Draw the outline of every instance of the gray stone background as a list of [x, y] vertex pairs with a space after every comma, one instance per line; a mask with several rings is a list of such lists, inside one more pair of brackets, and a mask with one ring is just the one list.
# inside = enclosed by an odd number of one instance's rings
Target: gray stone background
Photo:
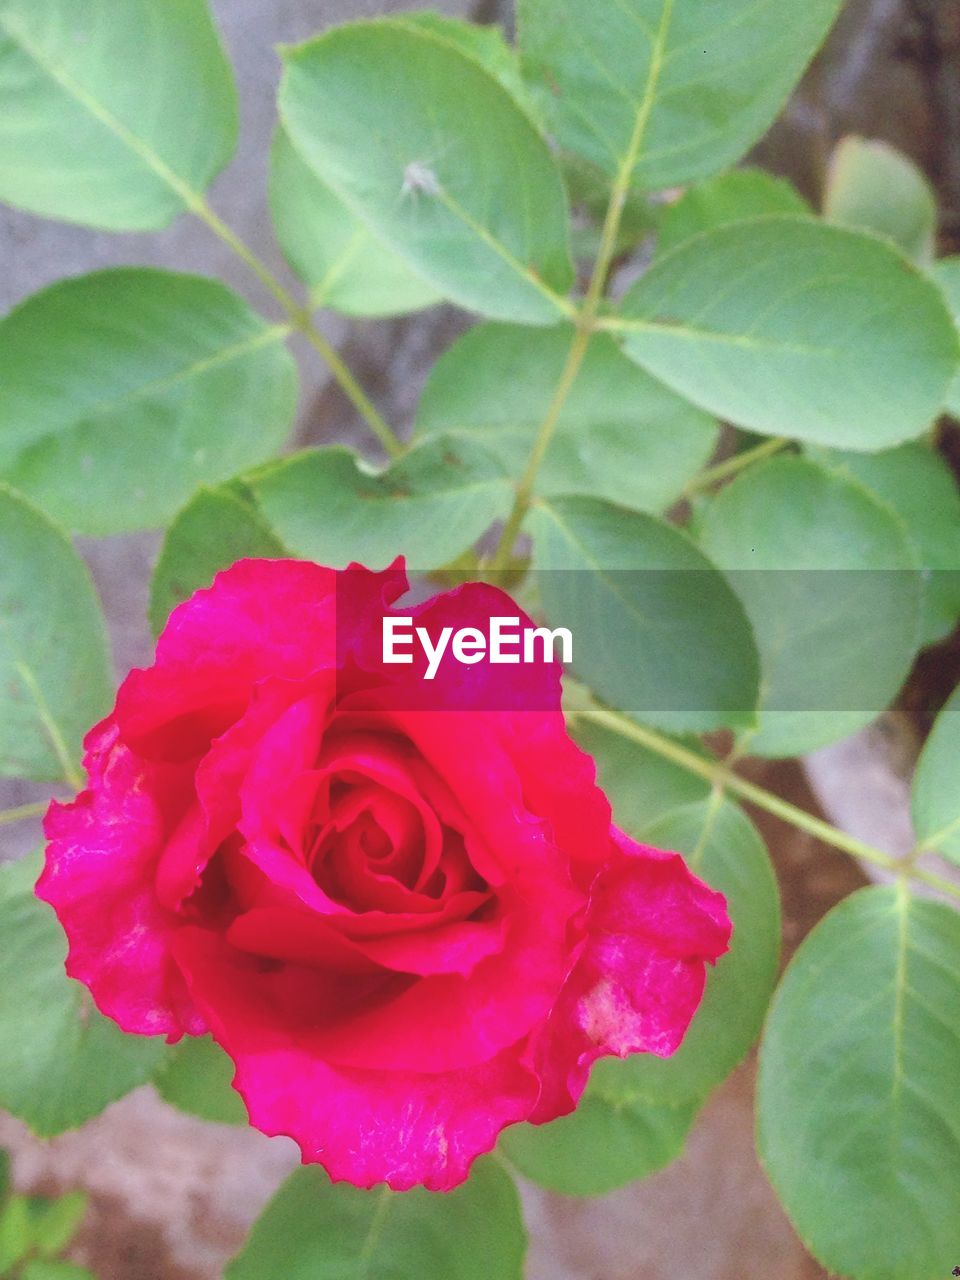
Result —
[[[30, 1138], [19, 1124], [0, 1114], [0, 1143], [13, 1149], [18, 1186], [44, 1194], [83, 1185], [94, 1200], [75, 1252], [103, 1280], [213, 1280], [268, 1196], [297, 1159], [291, 1143], [246, 1131], [201, 1124], [176, 1113], [143, 1088], [81, 1130], [44, 1145]], [[527, 1188], [525, 1196], [532, 1238], [529, 1280], [807, 1280], [824, 1275], [793, 1234], [757, 1166], [752, 1143], [753, 1064], [748, 1062], [710, 1101], [680, 1161], [658, 1176], [597, 1201], [569, 1201]], [[810, 198], [816, 198], [830, 146], [845, 131], [885, 138], [914, 156], [937, 186], [942, 202], [941, 244], [944, 252], [960, 249], [960, 2], [956, 0], [850, 0], [832, 38], [778, 123], [757, 150], [756, 160], [792, 177]], [[403, 0], [212, 0], [237, 73], [244, 111], [237, 160], [212, 188], [212, 203], [286, 282], [293, 282], [273, 242], [263, 190], [279, 65], [272, 48], [347, 18], [415, 7]], [[113, 236], [48, 222], [0, 208], [0, 311], [57, 278], [119, 263], [147, 263], [222, 277], [271, 316], [276, 306], [238, 260], [212, 234], [185, 218], [162, 234]], [[463, 326], [462, 317], [444, 307], [416, 319], [355, 324], [330, 316], [322, 324], [391, 422], [408, 423], [424, 378], [436, 355]], [[150, 658], [145, 613], [147, 579], [158, 540], [152, 534], [83, 543], [108, 614], [118, 675]], [[788, 953], [823, 912], [860, 882], [858, 870], [809, 838], [761, 815], [756, 816], [776, 859], [785, 898], [785, 937]], [[310, 352], [298, 351], [303, 378], [297, 441], [344, 439], [370, 445], [363, 428]], [[755, 765], [754, 777], [808, 809], [815, 806], [796, 764]], [[452, 14], [510, 21], [510, 0], [435, 0], [432, 6]], [[0, 860], [19, 855], [39, 841], [36, 825], [0, 828]], [[2, 783], [0, 809], [45, 795], [43, 788]]]

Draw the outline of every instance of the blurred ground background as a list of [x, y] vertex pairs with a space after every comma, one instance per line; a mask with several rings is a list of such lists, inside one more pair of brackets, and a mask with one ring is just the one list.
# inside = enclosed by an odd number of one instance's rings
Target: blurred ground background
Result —
[[[0, 1115], [0, 1144], [14, 1149], [16, 1182], [23, 1189], [47, 1194], [80, 1185], [92, 1192], [93, 1206], [78, 1243], [77, 1259], [90, 1265], [100, 1280], [213, 1280], [266, 1199], [297, 1159], [292, 1143], [191, 1121], [141, 1089], [79, 1132], [43, 1145], [31, 1139], [16, 1122]], [[807, 1280], [824, 1276], [787, 1224], [755, 1161], [752, 1131], [753, 1063], [748, 1063], [711, 1099], [680, 1161], [660, 1175], [600, 1200], [572, 1201], [530, 1190], [527, 1209], [533, 1239], [529, 1280]], [[832, 143], [847, 131], [887, 139], [921, 164], [941, 195], [941, 252], [960, 250], [960, 2], [956, 0], [849, 0], [834, 34], [776, 127], [756, 150], [756, 161], [790, 177], [815, 202]], [[291, 279], [273, 245], [263, 192], [279, 67], [272, 48], [347, 18], [414, 7], [403, 0], [212, 0], [237, 72], [244, 114], [238, 159], [213, 187], [213, 203], [285, 280]], [[61, 277], [117, 263], [147, 263], [221, 276], [271, 315], [272, 302], [219, 241], [186, 218], [163, 234], [111, 236], [46, 222], [0, 208], [0, 310]], [[423, 380], [437, 353], [463, 328], [463, 319], [444, 307], [422, 317], [354, 325], [333, 316], [323, 324], [391, 422], [409, 422]], [[821, 915], [861, 881], [851, 863], [775, 820], [756, 814], [784, 886], [786, 956]], [[157, 540], [148, 534], [84, 544], [111, 626], [118, 677], [150, 656], [145, 620], [146, 588]], [[368, 444], [363, 429], [315, 360], [305, 357], [297, 443], [341, 439]], [[816, 807], [798, 764], [758, 764], [751, 776], [804, 807]], [[496, 1], [436, 0], [432, 6], [453, 15], [510, 21], [510, 5]], [[39, 842], [35, 825], [0, 829], [0, 860], [17, 856]], [[0, 782], [0, 809], [45, 796], [42, 788]]]

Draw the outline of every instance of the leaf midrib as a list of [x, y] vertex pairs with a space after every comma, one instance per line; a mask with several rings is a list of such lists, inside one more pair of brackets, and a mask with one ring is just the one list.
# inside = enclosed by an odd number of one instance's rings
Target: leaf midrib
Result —
[[91, 419], [112, 415], [123, 411], [140, 401], [172, 390], [264, 347], [283, 341], [292, 332], [289, 325], [274, 325], [265, 327], [258, 333], [184, 366], [172, 373], [153, 379], [114, 398], [101, 400], [79, 407], [77, 412], [65, 419], [52, 425], [16, 448], [9, 462], [3, 464], [3, 471], [9, 471], [17, 459], [41, 447], [52, 438], [59, 438], [90, 423]]
[[839, 358], [845, 353], [839, 348], [762, 338], [749, 334], [726, 333], [698, 328], [691, 325], [676, 324], [617, 316], [605, 317], [600, 327], [604, 331], [630, 333], [657, 334], [681, 339], [685, 341], [711, 343], [753, 351], [768, 352], [818, 357]]
[[629, 598], [623, 595], [609, 574], [620, 572], [603, 566], [592, 554], [570, 526], [547, 500], [539, 499], [536, 504], [539, 509], [552, 519], [571, 545], [580, 552], [585, 563], [597, 576], [616, 599], [624, 604], [626, 613], [637, 620], [638, 625], [650, 629], [650, 618], [630, 603]]
[[0, 10], [0, 27], [9, 37], [43, 72], [141, 160], [145, 167], [168, 186], [180, 199], [186, 208], [195, 211], [203, 205], [203, 197], [170, 167], [146, 140], [142, 139], [119, 120], [106, 106], [79, 84], [64, 66], [48, 56], [32, 40], [21, 24], [9, 12]]

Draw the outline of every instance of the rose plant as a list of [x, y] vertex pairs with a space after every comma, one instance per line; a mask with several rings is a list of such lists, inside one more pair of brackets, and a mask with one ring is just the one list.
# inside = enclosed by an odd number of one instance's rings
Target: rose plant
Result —
[[[282, 1188], [227, 1271], [232, 1280], [296, 1274], [518, 1279], [525, 1250], [515, 1175], [569, 1195], [597, 1194], [650, 1174], [677, 1155], [706, 1098], [759, 1043], [757, 1150], [799, 1236], [831, 1272], [859, 1280], [937, 1280], [960, 1261], [960, 891], [935, 857], [958, 863], [958, 694], [942, 708], [915, 770], [915, 849], [900, 861], [758, 787], [736, 771], [742, 758], [799, 756], [862, 729], [896, 700], [919, 652], [952, 634], [960, 617], [960, 496], [945, 454], [960, 415], [957, 259], [936, 259], [936, 203], [921, 174], [896, 151], [854, 138], [835, 148], [817, 211], [786, 181], [739, 163], [773, 121], [835, 20], [841, 0], [518, 0], [517, 36], [424, 12], [344, 24], [284, 50], [268, 195], [276, 238], [303, 289], [288, 289], [237, 235], [205, 195], [237, 141], [237, 92], [206, 0], [3, 0], [0, 4], [0, 198], [23, 211], [110, 231], [158, 231], [190, 215], [239, 256], [277, 306], [270, 318], [215, 279], [130, 266], [74, 276], [25, 299], [0, 321], [0, 774], [55, 787], [0, 815], [3, 825], [46, 815], [47, 852], [0, 870], [0, 1104], [45, 1137], [77, 1126], [141, 1083], [202, 1117], [294, 1135], [308, 1164]], [[318, 315], [402, 316], [442, 301], [479, 317], [431, 369], [409, 434], [388, 424], [326, 336]], [[771, 811], [891, 877], [842, 901], [809, 935], [779, 981], [780, 896], [766, 849], [739, 800]], [[100, 604], [72, 537], [165, 529], [149, 590], [156, 661], [125, 676], [115, 697]], [[562, 682], [555, 662], [421, 666], [383, 662], [381, 624], [400, 609], [429, 629], [483, 627], [504, 613], [571, 631], [575, 653]], [[293, 337], [324, 361], [367, 430], [366, 446], [284, 450], [297, 403]], [[3, 1266], [19, 1276], [33, 1245], [22, 1206], [5, 1214]]]

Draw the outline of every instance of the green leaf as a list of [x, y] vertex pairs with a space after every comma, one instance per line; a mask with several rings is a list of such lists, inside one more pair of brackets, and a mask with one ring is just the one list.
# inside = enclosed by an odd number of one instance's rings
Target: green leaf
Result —
[[706, 409], [749, 429], [844, 448], [878, 450], [919, 435], [939, 412], [958, 361], [957, 336], [939, 291], [887, 242], [809, 219], [773, 216], [724, 225], [682, 244], [658, 261], [623, 298], [621, 319], [607, 322], [622, 332], [626, 353], [661, 380]]
[[65, 1250], [75, 1235], [86, 1213], [89, 1201], [84, 1191], [76, 1190], [50, 1201], [42, 1201], [33, 1209], [31, 1231], [34, 1249], [44, 1258], [53, 1258]]
[[0, 475], [77, 532], [103, 534], [164, 523], [201, 483], [214, 483], [272, 455], [285, 439], [296, 407], [297, 380], [294, 362], [282, 343], [286, 329], [266, 324], [242, 299], [215, 281], [143, 268], [119, 268], [63, 281], [29, 298], [0, 322]]
[[809, 207], [790, 182], [759, 169], [743, 168], [716, 175], [689, 189], [674, 203], [664, 208], [658, 227], [656, 252], [659, 257], [694, 236], [730, 223], [770, 214], [810, 214]]
[[539, 502], [532, 513], [530, 528], [534, 538], [537, 581], [544, 609], [553, 626], [567, 626], [574, 636], [574, 672], [614, 706], [671, 729], [704, 729], [730, 723], [751, 722], [757, 696], [757, 657], [745, 613], [723, 577], [683, 533], [657, 519], [594, 499], [571, 497]]
[[823, 204], [824, 217], [831, 222], [872, 231], [890, 238], [915, 260], [928, 263], [933, 257], [938, 216], [935, 193], [919, 168], [905, 155], [885, 142], [851, 135], [842, 139], [833, 152], [828, 171]]
[[26, 1197], [13, 1195], [0, 1208], [0, 1274], [5, 1273], [26, 1255], [32, 1244], [29, 1202]]
[[95, 1280], [93, 1274], [85, 1268], [64, 1261], [35, 1260], [27, 1263], [20, 1275], [19, 1280]]
[[[960, 327], [960, 255], [943, 259], [935, 263], [932, 268], [933, 276], [945, 295], [956, 325]], [[945, 404], [946, 410], [955, 418], [960, 419], [960, 357], [955, 363], [955, 375], [948, 392]]]
[[651, 191], [687, 182], [727, 167], [745, 153], [772, 122], [835, 19], [841, 0], [811, 0], [792, 9], [786, 22], [781, 0], [726, 0], [721, 4], [706, 4], [701, 0], [519, 0], [518, 15], [521, 49], [528, 73], [541, 87], [542, 108], [561, 147], [588, 158], [613, 177], [623, 166], [634, 184]]
[[44, 853], [42, 848], [14, 861], [10, 861], [0, 864], [0, 905], [16, 897], [29, 896], [33, 895], [35, 885], [44, 867]]
[[235, 1069], [232, 1061], [209, 1036], [186, 1038], [166, 1054], [153, 1081], [161, 1097], [178, 1109], [214, 1123], [244, 1125], [248, 1122], [246, 1109], [239, 1095], [231, 1087]]
[[310, 288], [311, 305], [363, 316], [394, 315], [414, 311], [437, 302], [441, 296], [435, 287], [413, 272], [405, 261], [379, 240], [301, 158], [281, 127], [275, 135], [271, 152], [270, 203], [276, 235], [289, 265]]
[[719, 492], [702, 516], [701, 541], [707, 553], [724, 570], [750, 616], [762, 660], [760, 731], [746, 737], [751, 753], [772, 757], [800, 754], [853, 733], [878, 715], [895, 696], [908, 672], [918, 645], [922, 582], [905, 526], [892, 510], [857, 483], [804, 458], [781, 456], [747, 470]]
[[471, 57], [495, 77], [535, 123], [539, 123], [537, 103], [529, 85], [523, 76], [517, 51], [506, 40], [500, 26], [454, 18], [434, 11], [420, 11], [411, 13], [398, 13], [392, 21], [447, 41], [461, 52]]
[[775, 997], [762, 1047], [758, 1091], [758, 1149], [774, 1186], [798, 1233], [829, 1271], [858, 1280], [943, 1280], [960, 1257], [960, 913], [938, 903], [912, 898], [902, 886], [864, 889], [841, 903], [815, 929], [796, 954]]
[[283, 122], [292, 143], [307, 164], [376, 235], [449, 299], [495, 318], [538, 324], [554, 323], [571, 307], [561, 296], [571, 285], [565, 193], [560, 173], [545, 141], [508, 91], [479, 63], [445, 39], [403, 23], [380, 20], [348, 24], [284, 53], [285, 71], [279, 99]]
[[161, 1038], [128, 1036], [95, 1009], [87, 990], [65, 975], [66, 942], [52, 910], [30, 893], [6, 891], [3, 883], [9, 871], [0, 869], [0, 1013], [0, 1105], [27, 1123], [35, 1133], [44, 1138], [77, 1127], [113, 1101], [150, 1078], [165, 1048]]
[[[706, 799], [711, 786], [702, 778], [627, 739], [614, 731], [574, 716], [571, 731], [578, 744], [596, 760], [599, 784], [611, 802], [614, 820], [621, 828], [638, 837], [662, 818], [673, 811]], [[684, 744], [696, 750], [696, 739]]]
[[46, 0], [4, 0], [0, 10], [0, 199], [33, 213], [110, 230], [148, 230], [164, 227], [189, 206], [230, 159], [237, 136], [237, 107], [232, 75], [204, 0]]
[[815, 459], [857, 480], [894, 510], [904, 523], [924, 573], [924, 593], [922, 639], [924, 645], [940, 640], [952, 631], [960, 615], [960, 490], [950, 468], [941, 456], [923, 443], [911, 442], [891, 450], [870, 454], [813, 449], [808, 451]]
[[918, 840], [923, 846], [941, 853], [960, 864], [960, 737], [960, 688], [958, 688], [942, 708], [919, 758], [913, 783], [912, 812], [914, 826]]
[[104, 624], [89, 573], [66, 537], [47, 517], [0, 484], [0, 671], [0, 776], [74, 781], [82, 736], [107, 709], [112, 685]]
[[510, 1177], [491, 1158], [479, 1160], [466, 1184], [441, 1196], [418, 1188], [400, 1195], [383, 1188], [367, 1191], [342, 1183], [333, 1185], [318, 1167], [300, 1169], [289, 1178], [256, 1224], [242, 1253], [226, 1267], [226, 1280], [260, 1280], [274, 1276], [289, 1280], [355, 1280], [364, 1276], [382, 1280], [521, 1280], [526, 1241], [516, 1190]]
[[[717, 435], [717, 423], [627, 360], [609, 337], [600, 334], [593, 339], [562, 411], [548, 452], [537, 476], [536, 492], [546, 497], [576, 493], [606, 498], [645, 511], [660, 512], [674, 502], [687, 482], [712, 455]], [[439, 359], [429, 377], [417, 413], [416, 430], [422, 434], [465, 432], [475, 435], [499, 457], [510, 475], [521, 475], [535, 435], [548, 410], [573, 340], [573, 330], [565, 326], [543, 329], [485, 323], [470, 330]]]
[[699, 1108], [699, 1100], [685, 1100], [676, 1106], [658, 1104], [615, 1084], [616, 1075], [605, 1076], [602, 1086], [598, 1081], [598, 1066], [609, 1065], [615, 1070], [626, 1065], [618, 1060], [608, 1060], [596, 1066], [586, 1091], [575, 1112], [541, 1126], [518, 1124], [505, 1131], [499, 1144], [506, 1157], [526, 1178], [550, 1190], [572, 1196], [599, 1195], [646, 1177], [667, 1165], [681, 1153]]
[[4, 1201], [10, 1188], [11, 1182], [10, 1157], [8, 1152], [0, 1147], [0, 1205]]
[[383, 567], [402, 553], [411, 569], [433, 569], [447, 563], [478, 539], [494, 520], [507, 514], [513, 489], [498, 460], [480, 445], [470, 440], [437, 437], [421, 443], [385, 470], [374, 473], [351, 452], [339, 446], [303, 452], [255, 475], [249, 482], [271, 527], [294, 553], [340, 568], [355, 560], [369, 567]]
[[242, 558], [280, 558], [286, 554], [284, 546], [269, 528], [254, 505], [228, 488], [200, 490], [176, 517], [167, 532], [150, 584], [149, 618], [154, 635], [162, 630], [172, 609], [203, 587], [208, 587], [217, 573]]
[[744, 1058], [759, 1036], [778, 972], [781, 924], [778, 886], [764, 843], [752, 823], [734, 803], [708, 800], [689, 805], [633, 833], [647, 843], [686, 854], [690, 869], [725, 896], [734, 928], [729, 950], [708, 973], [705, 997], [679, 1050], [669, 1060], [646, 1054], [633, 1056], [620, 1065], [625, 1086], [659, 1103], [678, 1103], [687, 1098], [701, 1098], [725, 1079]]

